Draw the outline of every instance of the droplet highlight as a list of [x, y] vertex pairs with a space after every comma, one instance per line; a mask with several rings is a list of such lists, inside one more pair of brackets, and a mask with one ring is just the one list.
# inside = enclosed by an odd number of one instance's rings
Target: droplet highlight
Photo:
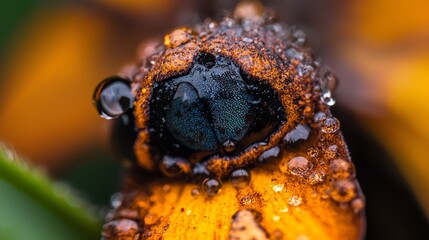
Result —
[[343, 159], [339, 158], [339, 159], [332, 160], [329, 166], [329, 169], [331, 174], [333, 178], [338, 179], [345, 179], [350, 177], [354, 175], [354, 169], [352, 163]]
[[308, 171], [310, 167], [310, 164], [308, 159], [302, 156], [296, 156], [292, 158], [285, 164], [285, 160], [280, 163], [280, 170], [283, 172], [288, 173], [292, 175], [300, 177], [304, 177]]
[[297, 207], [298, 206], [302, 204], [302, 198], [296, 195], [294, 195], [290, 197], [288, 203], [289, 205]]
[[250, 173], [248, 170], [242, 169], [236, 169], [238, 170], [234, 170], [230, 175], [232, 185], [237, 188], [242, 188], [246, 186], [250, 183], [251, 177]]
[[222, 184], [220, 180], [213, 178], [208, 178], [203, 181], [202, 186], [203, 189], [206, 194], [211, 197], [214, 196], [219, 193], [222, 187]]
[[95, 105], [100, 116], [106, 119], [113, 119], [118, 117], [125, 113], [128, 109], [133, 108], [134, 96], [131, 91], [130, 82], [117, 76], [116, 76], [105, 79], [95, 89], [93, 97], [93, 101]]
[[334, 117], [325, 117], [327, 118], [322, 118], [322, 122], [321, 129], [323, 133], [331, 134], [337, 132], [340, 128], [340, 123], [338, 119]]
[[357, 189], [355, 184], [353, 181], [346, 179], [342, 180], [338, 180], [334, 182], [333, 187], [330, 193], [330, 197], [335, 201], [339, 203], [345, 203], [349, 202], [356, 197]]

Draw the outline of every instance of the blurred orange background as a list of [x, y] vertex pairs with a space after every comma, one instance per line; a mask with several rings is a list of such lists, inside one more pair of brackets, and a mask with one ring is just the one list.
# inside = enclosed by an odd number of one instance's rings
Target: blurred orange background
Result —
[[[223, 7], [231, 9], [234, 1], [205, 2], [188, 0], [184, 1], [164, 0], [152, 1], [120, 0], [98, 1], [37, 1], [33, 0], [2, 7], [2, 18], [0, 73], [0, 140], [11, 146], [36, 164], [45, 167], [50, 174], [61, 178], [70, 168], [89, 161], [89, 156], [110, 152], [108, 122], [98, 116], [91, 102], [92, 93], [96, 85], [104, 78], [117, 73], [122, 67], [137, 61], [137, 50], [143, 41], [154, 38], [160, 39], [171, 27], [196, 22], [201, 18], [222, 13], [216, 12]], [[349, 1], [345, 2], [332, 0], [318, 1], [267, 1], [277, 12], [279, 19], [301, 26], [308, 32], [311, 44], [324, 63], [330, 66], [339, 77], [340, 83], [336, 93], [337, 105], [350, 112], [392, 157], [394, 166], [398, 168], [426, 213], [426, 220], [429, 215], [429, 122], [429, 17], [429, 1], [422, 0], [398, 1], [379, 0]]]

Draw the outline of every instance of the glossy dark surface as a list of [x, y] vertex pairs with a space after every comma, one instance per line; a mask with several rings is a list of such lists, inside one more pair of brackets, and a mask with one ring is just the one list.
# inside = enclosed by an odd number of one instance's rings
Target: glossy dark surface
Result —
[[[155, 147], [163, 153], [174, 154], [175, 149], [181, 149], [190, 152], [204, 152], [208, 154], [216, 152], [223, 154], [232, 154], [257, 141], [263, 140], [272, 133], [281, 120], [286, 120], [284, 112], [277, 95], [268, 85], [260, 83], [243, 74], [241, 70], [231, 60], [221, 56], [217, 56], [207, 53], [201, 53], [196, 60], [193, 67], [188, 74], [155, 84], [150, 109], [150, 127]], [[160, 140], [164, 144], [157, 144]]]

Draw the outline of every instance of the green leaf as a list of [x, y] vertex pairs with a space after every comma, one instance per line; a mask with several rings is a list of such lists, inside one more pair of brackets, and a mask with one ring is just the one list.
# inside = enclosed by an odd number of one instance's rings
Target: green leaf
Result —
[[88, 204], [77, 198], [71, 190], [63, 184], [53, 182], [49, 179], [42, 172], [30, 167], [21, 160], [17, 158], [15, 154], [4, 146], [0, 145], [0, 239], [15, 240], [47, 240], [54, 239], [71, 240], [100, 239], [101, 225], [100, 221], [96, 218]]

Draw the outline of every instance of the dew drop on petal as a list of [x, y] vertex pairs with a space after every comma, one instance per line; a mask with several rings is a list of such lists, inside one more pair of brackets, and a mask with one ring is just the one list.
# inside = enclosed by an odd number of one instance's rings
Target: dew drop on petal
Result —
[[308, 181], [311, 185], [315, 185], [324, 181], [325, 177], [325, 173], [321, 170], [316, 170], [309, 174]]
[[288, 203], [289, 205], [297, 207], [295, 206], [298, 206], [302, 204], [302, 198], [296, 195], [294, 195], [290, 197]]
[[363, 199], [361, 198], [357, 198], [355, 199], [351, 202], [351, 206], [355, 214], [357, 214], [361, 212], [365, 206], [365, 203]]
[[196, 188], [195, 188], [191, 190], [191, 195], [194, 196], [198, 196], [200, 193], [200, 191]]
[[335, 201], [339, 203], [345, 203], [349, 202], [356, 197], [357, 188], [354, 182], [350, 180], [346, 179], [342, 180], [338, 180], [334, 182], [333, 187], [330, 193], [330, 197]]
[[214, 196], [217, 194], [218, 194], [222, 187], [222, 184], [220, 180], [213, 178], [208, 178], [204, 180], [202, 184], [202, 187], [205, 193], [209, 196]]
[[168, 155], [164, 156], [160, 165], [160, 170], [167, 176], [171, 177], [175, 177], [183, 175], [190, 173], [191, 169], [191, 165], [186, 159], [179, 157], [172, 157]]
[[242, 188], [246, 186], [250, 183], [251, 177], [250, 173], [248, 170], [242, 169], [235, 169], [230, 175], [232, 185], [237, 188]]
[[335, 145], [331, 145], [326, 148], [324, 155], [326, 159], [331, 159], [335, 158], [338, 153], [338, 146], [334, 144]]
[[286, 172], [292, 175], [300, 177], [304, 177], [305, 175], [308, 171], [310, 167], [310, 163], [309, 163], [308, 159], [302, 156], [296, 156], [287, 161], [286, 166], [284, 166], [284, 162], [283, 160], [280, 164], [280, 170], [283, 172], [287, 171]]
[[110, 199], [111, 206], [114, 208], [118, 208], [122, 203], [122, 198], [123, 198], [121, 193], [116, 193], [112, 195]]
[[132, 93], [129, 81], [116, 76], [105, 79], [95, 89], [93, 97], [93, 101], [95, 105], [100, 116], [106, 119], [113, 119], [118, 117], [125, 113], [129, 109], [133, 107], [134, 101], [134, 96]]
[[280, 152], [280, 148], [276, 146], [262, 153], [258, 159], [259, 162], [262, 162], [273, 159], [278, 157]]
[[284, 140], [284, 142], [293, 144], [301, 140], [307, 140], [310, 134], [310, 128], [306, 125], [299, 124], [291, 131], [286, 134], [283, 140]]
[[321, 128], [322, 132], [329, 134], [331, 134], [337, 132], [340, 128], [340, 123], [338, 119], [334, 117], [325, 117], [327, 118], [322, 118], [322, 123]]
[[277, 193], [283, 191], [284, 185], [285, 184], [276, 184], [272, 187], [274, 191], [275, 192]]
[[103, 226], [103, 231], [102, 233], [103, 239], [110, 239], [118, 237], [116, 236], [121, 236], [128, 239], [135, 239], [135, 238], [138, 234], [139, 227], [137, 223], [137, 222], [134, 221], [129, 219], [116, 219], [118, 220], [111, 221], [107, 223]]
[[354, 170], [353, 166], [350, 162], [340, 158], [338, 159], [332, 160], [329, 166], [329, 169], [331, 174], [333, 178], [338, 179], [344, 179], [354, 175]]
[[311, 148], [310, 146], [307, 150], [307, 155], [312, 158], [314, 158], [318, 156], [319, 152], [318, 148], [316, 147], [311, 146]]

